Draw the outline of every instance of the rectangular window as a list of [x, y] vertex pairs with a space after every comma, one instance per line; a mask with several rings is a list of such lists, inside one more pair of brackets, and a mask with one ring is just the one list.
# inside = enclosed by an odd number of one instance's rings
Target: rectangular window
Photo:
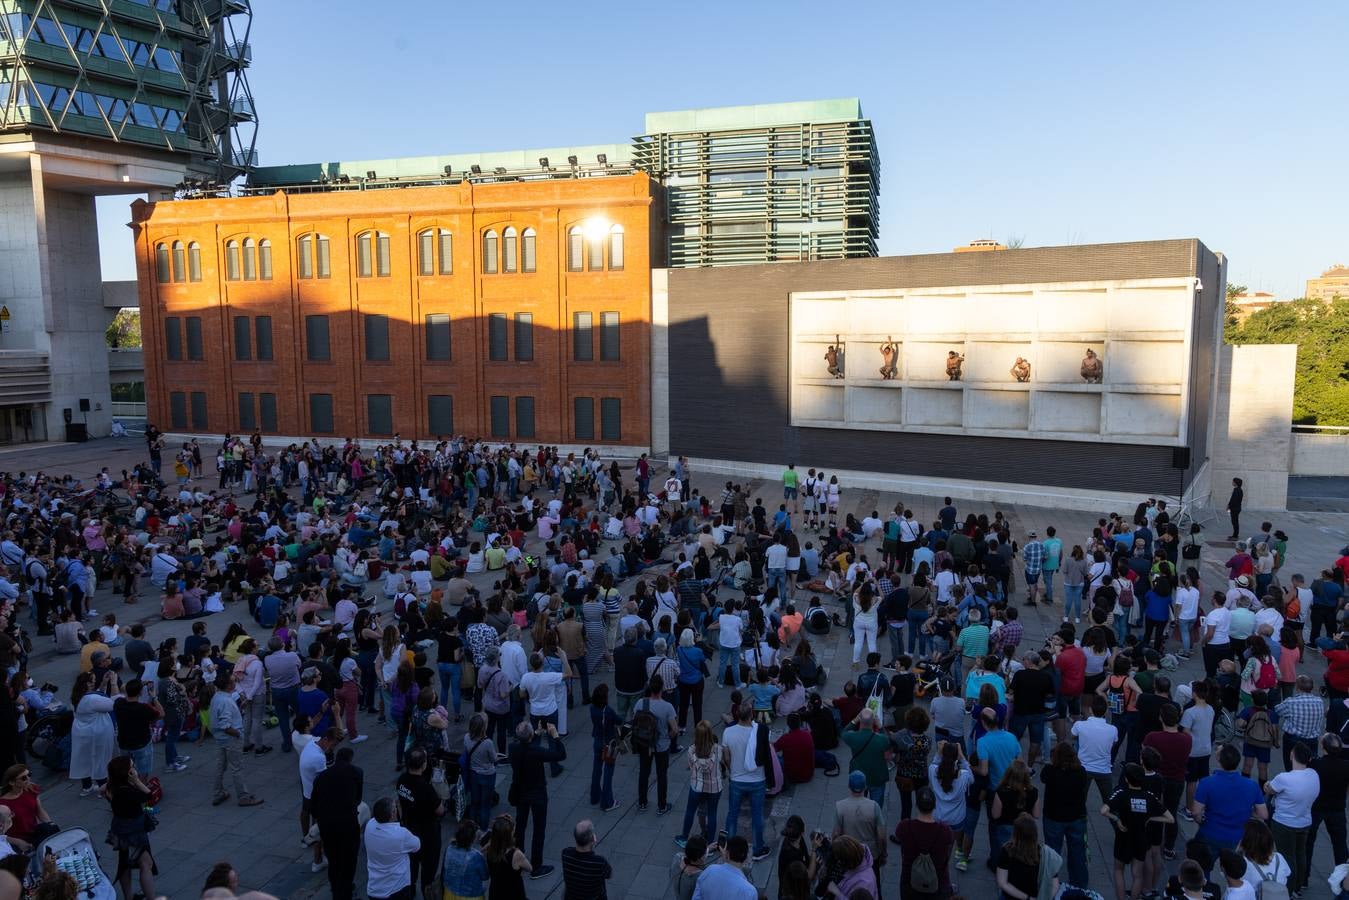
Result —
[[449, 361], [451, 357], [450, 330], [450, 318], [448, 314], [427, 314], [425, 318], [426, 357], [428, 361]]
[[310, 427], [312, 432], [329, 434], [334, 432], [333, 413], [333, 398], [331, 394], [311, 394], [309, 398], [310, 416]]
[[452, 274], [453, 266], [453, 244], [452, 233], [446, 230], [439, 230], [439, 274], [444, 275]]
[[534, 409], [534, 397], [516, 397], [515, 409], [516, 421], [516, 437], [521, 438], [533, 438], [535, 434]]
[[515, 318], [515, 347], [514, 357], [516, 361], [532, 361], [534, 357], [532, 314], [526, 313], [516, 313]]
[[238, 427], [240, 431], [250, 432], [256, 428], [254, 396], [252, 392], [239, 392], [238, 397]]
[[328, 315], [308, 315], [305, 317], [307, 360], [312, 361], [330, 361], [329, 320]]
[[373, 435], [389, 435], [393, 434], [392, 409], [392, 400], [391, 395], [373, 395], [367, 395], [367, 416], [369, 433]]
[[574, 227], [569, 231], [568, 238], [567, 265], [568, 271], [578, 272], [582, 270], [582, 265], [584, 238], [582, 230], [578, 227]]
[[202, 321], [200, 317], [186, 317], [186, 333], [187, 355], [188, 360], [199, 361], [203, 359]]
[[249, 318], [245, 316], [234, 316], [234, 345], [235, 353], [234, 357], [236, 361], [246, 361], [252, 359], [251, 344], [251, 332]]
[[390, 359], [389, 348], [389, 320], [387, 315], [375, 314], [364, 314], [365, 343], [365, 357], [367, 361], [386, 361]]
[[588, 260], [588, 267], [590, 271], [602, 271], [604, 268], [604, 241], [603, 236], [595, 236], [587, 240]]
[[454, 431], [453, 416], [453, 404], [452, 397], [448, 395], [428, 395], [428, 427], [430, 434], [438, 437], [452, 435]]
[[601, 440], [617, 442], [621, 440], [621, 398], [602, 398], [600, 406], [601, 430]]
[[422, 276], [432, 276], [435, 271], [434, 249], [435, 237], [435, 232], [428, 230], [420, 233], [418, 237], [418, 273]]
[[390, 274], [390, 236], [386, 233], [381, 232], [377, 234], [376, 244], [377, 258], [376, 256], [377, 268], [377, 275], [380, 277], [388, 277]]
[[536, 271], [537, 249], [537, 240], [535, 232], [531, 229], [526, 229], [522, 237], [522, 271], [526, 273], [532, 273]]
[[574, 431], [576, 440], [594, 440], [594, 399], [587, 397], [575, 397], [574, 402]]
[[156, 276], [159, 283], [169, 283], [171, 279], [170, 260], [169, 248], [164, 244], [159, 244], [156, 248]]
[[325, 236], [318, 236], [316, 240], [317, 254], [317, 269], [319, 278], [329, 278], [331, 273], [330, 266], [330, 244], [329, 239]]
[[620, 317], [618, 312], [602, 312], [600, 317], [601, 323], [601, 333], [600, 340], [602, 361], [618, 361], [620, 357]]
[[510, 438], [509, 397], [505, 396], [491, 396], [490, 403], [490, 429], [492, 438], [505, 439]]
[[191, 392], [190, 399], [191, 425], [194, 430], [202, 431], [208, 429], [207, 406], [207, 395], [203, 392]]
[[166, 356], [167, 360], [179, 360], [183, 359], [182, 350], [182, 344], [181, 321], [179, 317], [170, 316], [164, 319], [165, 342]]
[[488, 315], [489, 360], [494, 361], [503, 361], [508, 358], [507, 337], [507, 315], [498, 313], [493, 313]]
[[278, 431], [276, 393], [259, 393], [261, 429], [268, 432]]
[[573, 333], [574, 361], [583, 362], [593, 361], [593, 315], [589, 312], [575, 312], [573, 316]]
[[261, 361], [269, 361], [273, 359], [272, 321], [272, 316], [258, 316], [254, 318], [256, 338], [255, 346], [257, 359]]
[[298, 277], [302, 279], [312, 279], [314, 274], [313, 247], [313, 237], [308, 234], [297, 239]]
[[170, 423], [172, 428], [178, 430], [187, 429], [186, 395], [182, 392], [170, 392]]
[[370, 277], [372, 270], [372, 240], [370, 232], [358, 236], [357, 241], [357, 270], [358, 277]]

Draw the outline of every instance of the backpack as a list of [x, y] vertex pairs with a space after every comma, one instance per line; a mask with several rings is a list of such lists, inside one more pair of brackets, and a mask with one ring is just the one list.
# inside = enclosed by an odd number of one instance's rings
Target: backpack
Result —
[[639, 752], [654, 752], [658, 742], [659, 734], [659, 724], [655, 716], [650, 710], [650, 699], [643, 701], [634, 715], [631, 724], [630, 740], [632, 749]]
[[1255, 896], [1261, 900], [1289, 900], [1290, 894], [1286, 885], [1280, 883], [1275, 879], [1278, 869], [1277, 857], [1268, 871], [1248, 859], [1248, 864], [1254, 868], [1261, 879], [1256, 886]]
[[1274, 728], [1267, 709], [1256, 709], [1252, 713], [1246, 726], [1245, 733], [1245, 742], [1254, 747], [1267, 748], [1277, 745], [1279, 732]]
[[1134, 606], [1135, 596], [1133, 582], [1126, 578], [1123, 583], [1118, 600], [1119, 606], [1124, 609], [1129, 609]]
[[1258, 672], [1256, 676], [1255, 683], [1256, 688], [1262, 690], [1268, 690], [1277, 686], [1277, 670], [1271, 659], [1259, 662]]
[[924, 852], [917, 856], [912, 865], [909, 882], [909, 887], [918, 894], [934, 894], [938, 891], [940, 883], [935, 863], [930, 853]]
[[1118, 687], [1109, 686], [1109, 681], [1106, 696], [1108, 711], [1112, 714], [1121, 714], [1125, 712], [1127, 700], [1125, 682], [1122, 681]]

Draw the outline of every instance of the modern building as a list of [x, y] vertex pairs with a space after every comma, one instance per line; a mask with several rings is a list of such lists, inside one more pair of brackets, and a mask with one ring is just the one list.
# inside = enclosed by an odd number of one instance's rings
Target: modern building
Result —
[[993, 239], [977, 239], [964, 246], [954, 248], [952, 252], [958, 253], [975, 252], [985, 252], [1006, 250], [1008, 247]]
[[164, 197], [179, 189], [210, 190], [227, 183], [252, 162], [253, 109], [247, 86], [249, 4], [244, 0], [113, 0], [94, 4], [78, 0], [0, 1], [0, 259], [8, 276], [0, 281], [0, 443], [62, 437], [69, 423], [72, 433], [106, 434], [111, 425], [108, 351], [103, 332], [116, 308], [108, 306], [101, 278], [94, 197], [101, 194], [147, 193]]
[[646, 446], [649, 442], [650, 302], [655, 190], [648, 176], [607, 159], [604, 148], [561, 148], [484, 156], [368, 161], [258, 170], [245, 197], [133, 204], [150, 419], [166, 430], [216, 433], [261, 431], [266, 435], [434, 439], [460, 433], [528, 443]]
[[664, 186], [665, 258], [675, 268], [876, 256], [879, 218], [879, 157], [871, 122], [864, 118], [858, 99], [846, 99], [647, 113], [645, 134], [633, 140], [633, 162]]
[[1342, 264], [1336, 264], [1321, 273], [1320, 278], [1307, 279], [1305, 296], [1310, 299], [1329, 301], [1337, 297], [1349, 299], [1349, 267]]

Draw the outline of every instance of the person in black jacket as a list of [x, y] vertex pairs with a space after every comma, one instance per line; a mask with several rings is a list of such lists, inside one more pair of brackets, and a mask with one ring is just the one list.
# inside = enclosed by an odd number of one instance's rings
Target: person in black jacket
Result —
[[355, 753], [349, 745], [337, 750], [334, 763], [315, 777], [310, 799], [310, 812], [318, 827], [325, 855], [329, 861], [328, 872], [331, 893], [334, 900], [350, 900], [354, 895], [354, 881], [360, 846], [360, 831], [358, 811], [363, 791], [363, 770], [351, 764]]
[[527, 722], [521, 722], [516, 729], [517, 740], [510, 747], [508, 756], [512, 767], [513, 778], [508, 799], [516, 809], [515, 846], [523, 848], [526, 828], [532, 815], [535, 822], [530, 853], [531, 879], [544, 878], [555, 869], [552, 865], [543, 865], [543, 850], [547, 820], [548, 786], [543, 764], [560, 762], [566, 758], [566, 747], [558, 738], [556, 727], [550, 723], [546, 726], [546, 732], [538, 732]]

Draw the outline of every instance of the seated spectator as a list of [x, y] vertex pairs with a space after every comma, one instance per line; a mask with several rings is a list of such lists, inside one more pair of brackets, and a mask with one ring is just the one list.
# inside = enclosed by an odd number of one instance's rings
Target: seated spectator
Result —
[[804, 783], [811, 780], [816, 764], [816, 753], [811, 731], [802, 726], [801, 716], [795, 712], [787, 716], [787, 731], [773, 744], [781, 758], [783, 775], [788, 783]]

